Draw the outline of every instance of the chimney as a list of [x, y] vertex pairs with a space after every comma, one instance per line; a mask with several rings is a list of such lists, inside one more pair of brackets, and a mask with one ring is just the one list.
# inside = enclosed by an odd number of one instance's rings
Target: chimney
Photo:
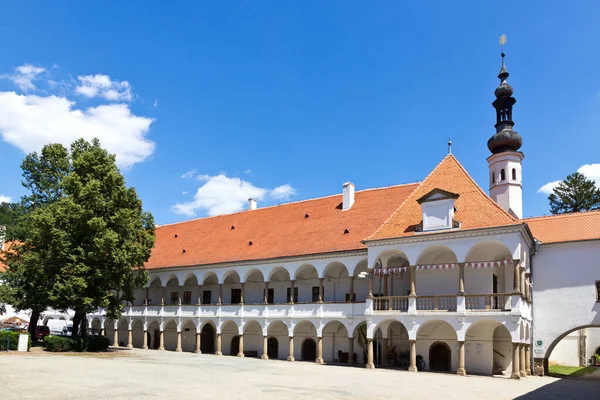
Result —
[[355, 189], [354, 184], [350, 182], [347, 182], [343, 184], [343, 210], [347, 210], [351, 208], [354, 203], [354, 193]]
[[248, 205], [247, 209], [250, 210], [255, 210], [257, 207], [257, 203], [256, 199], [252, 198], [249, 198], [248, 201]]

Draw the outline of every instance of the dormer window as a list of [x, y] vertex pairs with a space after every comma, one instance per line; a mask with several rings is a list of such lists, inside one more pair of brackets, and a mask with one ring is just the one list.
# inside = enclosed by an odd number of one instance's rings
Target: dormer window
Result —
[[439, 189], [434, 189], [416, 201], [422, 206], [422, 230], [423, 232], [447, 229], [452, 229], [455, 224], [454, 218], [455, 206], [455, 201], [460, 195]]

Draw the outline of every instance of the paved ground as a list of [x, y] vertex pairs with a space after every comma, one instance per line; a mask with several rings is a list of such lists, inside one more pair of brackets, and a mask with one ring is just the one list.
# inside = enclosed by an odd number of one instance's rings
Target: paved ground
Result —
[[517, 382], [509, 379], [472, 376], [464, 377], [449, 374], [417, 373], [379, 369], [375, 370], [297, 362], [278, 361], [183, 353], [121, 349], [100, 356], [60, 355], [44, 353], [0, 355], [0, 390], [2, 399], [150, 399], [154, 398], [271, 399], [426, 399], [523, 399], [527, 400], [548, 399], [600, 399], [600, 370], [597, 375], [599, 379], [563, 379], [531, 377]]

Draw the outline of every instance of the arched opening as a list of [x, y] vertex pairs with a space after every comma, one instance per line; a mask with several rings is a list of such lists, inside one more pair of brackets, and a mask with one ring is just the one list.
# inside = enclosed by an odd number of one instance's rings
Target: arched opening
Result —
[[262, 356], [264, 343], [263, 336], [263, 331], [261, 325], [256, 321], [249, 321], [244, 324], [243, 330], [244, 334], [243, 347], [244, 355], [247, 357], [258, 357]]
[[187, 352], [194, 352], [195, 350], [196, 328], [195, 324], [191, 321], [187, 321], [183, 326], [181, 333], [182, 335], [182, 344], [181, 342], [182, 351]]
[[238, 334], [231, 339], [230, 350], [230, 355], [233, 356], [237, 356], [239, 352], [239, 347], [240, 337]]
[[165, 350], [175, 351], [177, 348], [177, 338], [178, 334], [177, 329], [177, 324], [174, 320], [170, 320], [166, 325], [164, 329], [164, 346]]
[[[244, 304], [264, 304], [264, 291], [265, 287], [264, 280], [265, 282], [264, 276], [260, 270], [256, 269], [251, 269], [246, 275], [245, 279], [245, 283]], [[274, 292], [273, 288], [269, 288], [270, 291]]]
[[[598, 345], [600, 342], [600, 325], [585, 325], [567, 331], [556, 338], [548, 347], [546, 354], [546, 358], [543, 359], [544, 373], [548, 374], [548, 367], [552, 365], [585, 366], [595, 362], [595, 356], [600, 348]], [[532, 351], [536, 348], [537, 342], [534, 340]]]
[[304, 264], [296, 271], [295, 278], [295, 286], [298, 290], [298, 302], [317, 302], [319, 298], [319, 285], [318, 274], [316, 268], [309, 264]]
[[180, 291], [179, 282], [177, 277], [173, 277], [168, 280], [165, 288], [166, 298], [164, 299], [165, 305], [179, 305], [180, 300], [181, 296]]
[[348, 358], [349, 347], [348, 332], [345, 326], [340, 321], [329, 321], [324, 327], [322, 333], [323, 355], [324, 362], [334, 363], [347, 362]]
[[387, 320], [379, 323], [375, 330], [374, 341], [374, 361], [377, 366], [408, 369], [410, 361], [410, 352], [408, 331], [402, 323], [396, 320]]
[[[274, 268], [269, 274], [269, 291], [272, 291], [273, 299], [273, 304], [282, 304], [290, 302], [291, 285], [290, 280], [290, 275], [288, 271], [283, 267], [279, 266]], [[297, 287], [296, 289], [295, 289], [297, 294]]]
[[[488, 262], [499, 261], [512, 260], [512, 255], [510, 250], [500, 241], [491, 241], [487, 240], [478, 243], [470, 249], [465, 258], [467, 265], [464, 278], [465, 290], [467, 294], [471, 293], [492, 294], [489, 296], [467, 297], [466, 302], [467, 309], [472, 310], [494, 309], [503, 310], [510, 309], [510, 299], [509, 295], [512, 291], [513, 264], [509, 262], [496, 264]], [[480, 263], [485, 263], [486, 268], [475, 268]]]
[[144, 335], [143, 326], [143, 322], [140, 320], [135, 320], [132, 325], [132, 343], [133, 347], [138, 348], [142, 348], [143, 346]]
[[512, 180], [515, 181], [517, 180], [517, 173], [515, 168], [513, 168], [512, 171]]
[[267, 341], [267, 356], [271, 359], [275, 359], [279, 358], [279, 343], [277, 338], [273, 337], [269, 337]]
[[[268, 342], [268, 355], [269, 359], [286, 359], [289, 355], [289, 349], [286, 345], [289, 339], [289, 332], [287, 326], [283, 322], [279, 321], [273, 321], [269, 323], [267, 329], [267, 333], [269, 337]], [[277, 351], [278, 352], [274, 353], [275, 350], [271, 347], [273, 340], [277, 340]]]
[[207, 323], [202, 327], [201, 334], [201, 353], [206, 354], [215, 354], [215, 330], [212, 324]]
[[[239, 351], [239, 339], [233, 339], [241, 333], [237, 325], [234, 321], [230, 320], [223, 323], [221, 327], [222, 354], [227, 355], [237, 355]], [[236, 340], [238, 344], [238, 348], [231, 348], [236, 342]]]
[[208, 272], [204, 277], [202, 285], [201, 304], [216, 304], [218, 299], [218, 293], [219, 285], [217, 275], [213, 272]]
[[449, 346], [444, 342], [436, 342], [431, 345], [429, 352], [429, 358], [430, 362], [429, 369], [432, 371], [438, 371], [449, 372], [451, 367], [451, 352]]
[[240, 304], [242, 301], [241, 281], [238, 273], [234, 270], [230, 270], [225, 274], [223, 282], [223, 304]]
[[325, 267], [324, 274], [324, 296], [323, 300], [329, 302], [339, 302], [350, 301], [350, 279], [348, 270], [344, 264], [340, 262], [332, 262]]
[[367, 326], [366, 322], [362, 322], [355, 328], [353, 333], [354, 351], [355, 363], [362, 365], [366, 364], [367, 356]]
[[309, 361], [314, 362], [316, 359], [316, 343], [314, 339], [310, 338], [306, 338], [302, 343], [301, 356], [301, 360], [304, 361]]
[[[436, 368], [445, 368], [437, 370], [456, 370], [458, 366], [458, 361], [457, 357], [452, 357], [452, 353], [449, 349], [456, 349], [457, 345], [457, 337], [456, 330], [448, 322], [441, 320], [432, 320], [426, 322], [419, 327], [416, 340], [417, 354], [422, 356], [425, 362], [427, 369], [433, 370], [432, 365]], [[444, 343], [448, 351], [447, 355], [438, 345], [433, 353], [431, 350], [434, 345], [439, 343]], [[446, 364], [447, 360], [450, 360], [449, 368]]]
[[492, 172], [492, 184], [496, 183], [495, 182], [495, 174], [496, 173]]
[[362, 278], [359, 276], [364, 276], [368, 271], [368, 259], [363, 259], [358, 263], [354, 269], [353, 275], [354, 279], [354, 296], [356, 302], [365, 302], [368, 294], [368, 280], [366, 277]]
[[199, 297], [200, 293], [199, 292], [198, 281], [196, 276], [192, 274], [188, 276], [184, 282], [184, 286], [180, 289], [182, 289], [182, 299], [181, 303], [184, 305], [198, 304]]
[[471, 324], [465, 333], [465, 369], [469, 374], [496, 375], [506, 375], [510, 377], [512, 361], [512, 339], [510, 331], [503, 324], [498, 321], [490, 319], [484, 319]]
[[[457, 306], [456, 301], [457, 286], [459, 278], [459, 269], [457, 266], [457, 256], [449, 247], [440, 245], [434, 245], [424, 249], [417, 259], [417, 270], [415, 271], [416, 291], [418, 297], [416, 302], [417, 310], [437, 310], [456, 311]], [[441, 285], [440, 282], [444, 282], [449, 283], [454, 282], [457, 284], [445, 284]], [[434, 299], [435, 295], [439, 296]]]
[[[294, 340], [295, 354], [300, 354], [300, 360], [305, 361], [316, 361], [316, 344], [317, 332], [315, 326], [309, 321], [302, 321], [295, 326], [293, 334], [294, 336]], [[310, 349], [313, 344], [314, 356]], [[312, 344], [311, 346], [310, 340], [312, 340]], [[308, 352], [304, 353], [306, 349]]]
[[90, 334], [93, 335], [100, 335], [101, 331], [101, 320], [98, 318], [93, 318], [90, 325], [89, 330], [90, 328]]
[[151, 349], [159, 349], [160, 345], [160, 325], [158, 321], [153, 321], [148, 327], [147, 331], [150, 336], [150, 340], [148, 342], [148, 347]]
[[160, 305], [162, 297], [162, 285], [160, 279], [156, 276], [152, 281], [149, 286], [148, 295], [148, 305]]
[[119, 346], [124, 347], [128, 345], [128, 341], [129, 325], [127, 320], [123, 318], [118, 322], [118, 342]]
[[503, 169], [501, 169], [500, 172], [501, 177], [500, 178], [501, 181], [505, 181], [506, 179], [506, 171]]

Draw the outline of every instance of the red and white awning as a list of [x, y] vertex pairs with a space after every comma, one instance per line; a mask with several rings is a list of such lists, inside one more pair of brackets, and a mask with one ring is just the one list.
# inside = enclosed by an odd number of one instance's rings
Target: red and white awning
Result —
[[466, 267], [474, 269], [491, 268], [499, 267], [504, 265], [508, 265], [508, 264], [513, 261], [511, 260], [506, 259], [506, 260], [493, 261], [479, 262], [468, 262], [466, 263]]
[[417, 265], [416, 268], [418, 270], [440, 270], [453, 269], [458, 264], [450, 263], [445, 264], [422, 265]]

